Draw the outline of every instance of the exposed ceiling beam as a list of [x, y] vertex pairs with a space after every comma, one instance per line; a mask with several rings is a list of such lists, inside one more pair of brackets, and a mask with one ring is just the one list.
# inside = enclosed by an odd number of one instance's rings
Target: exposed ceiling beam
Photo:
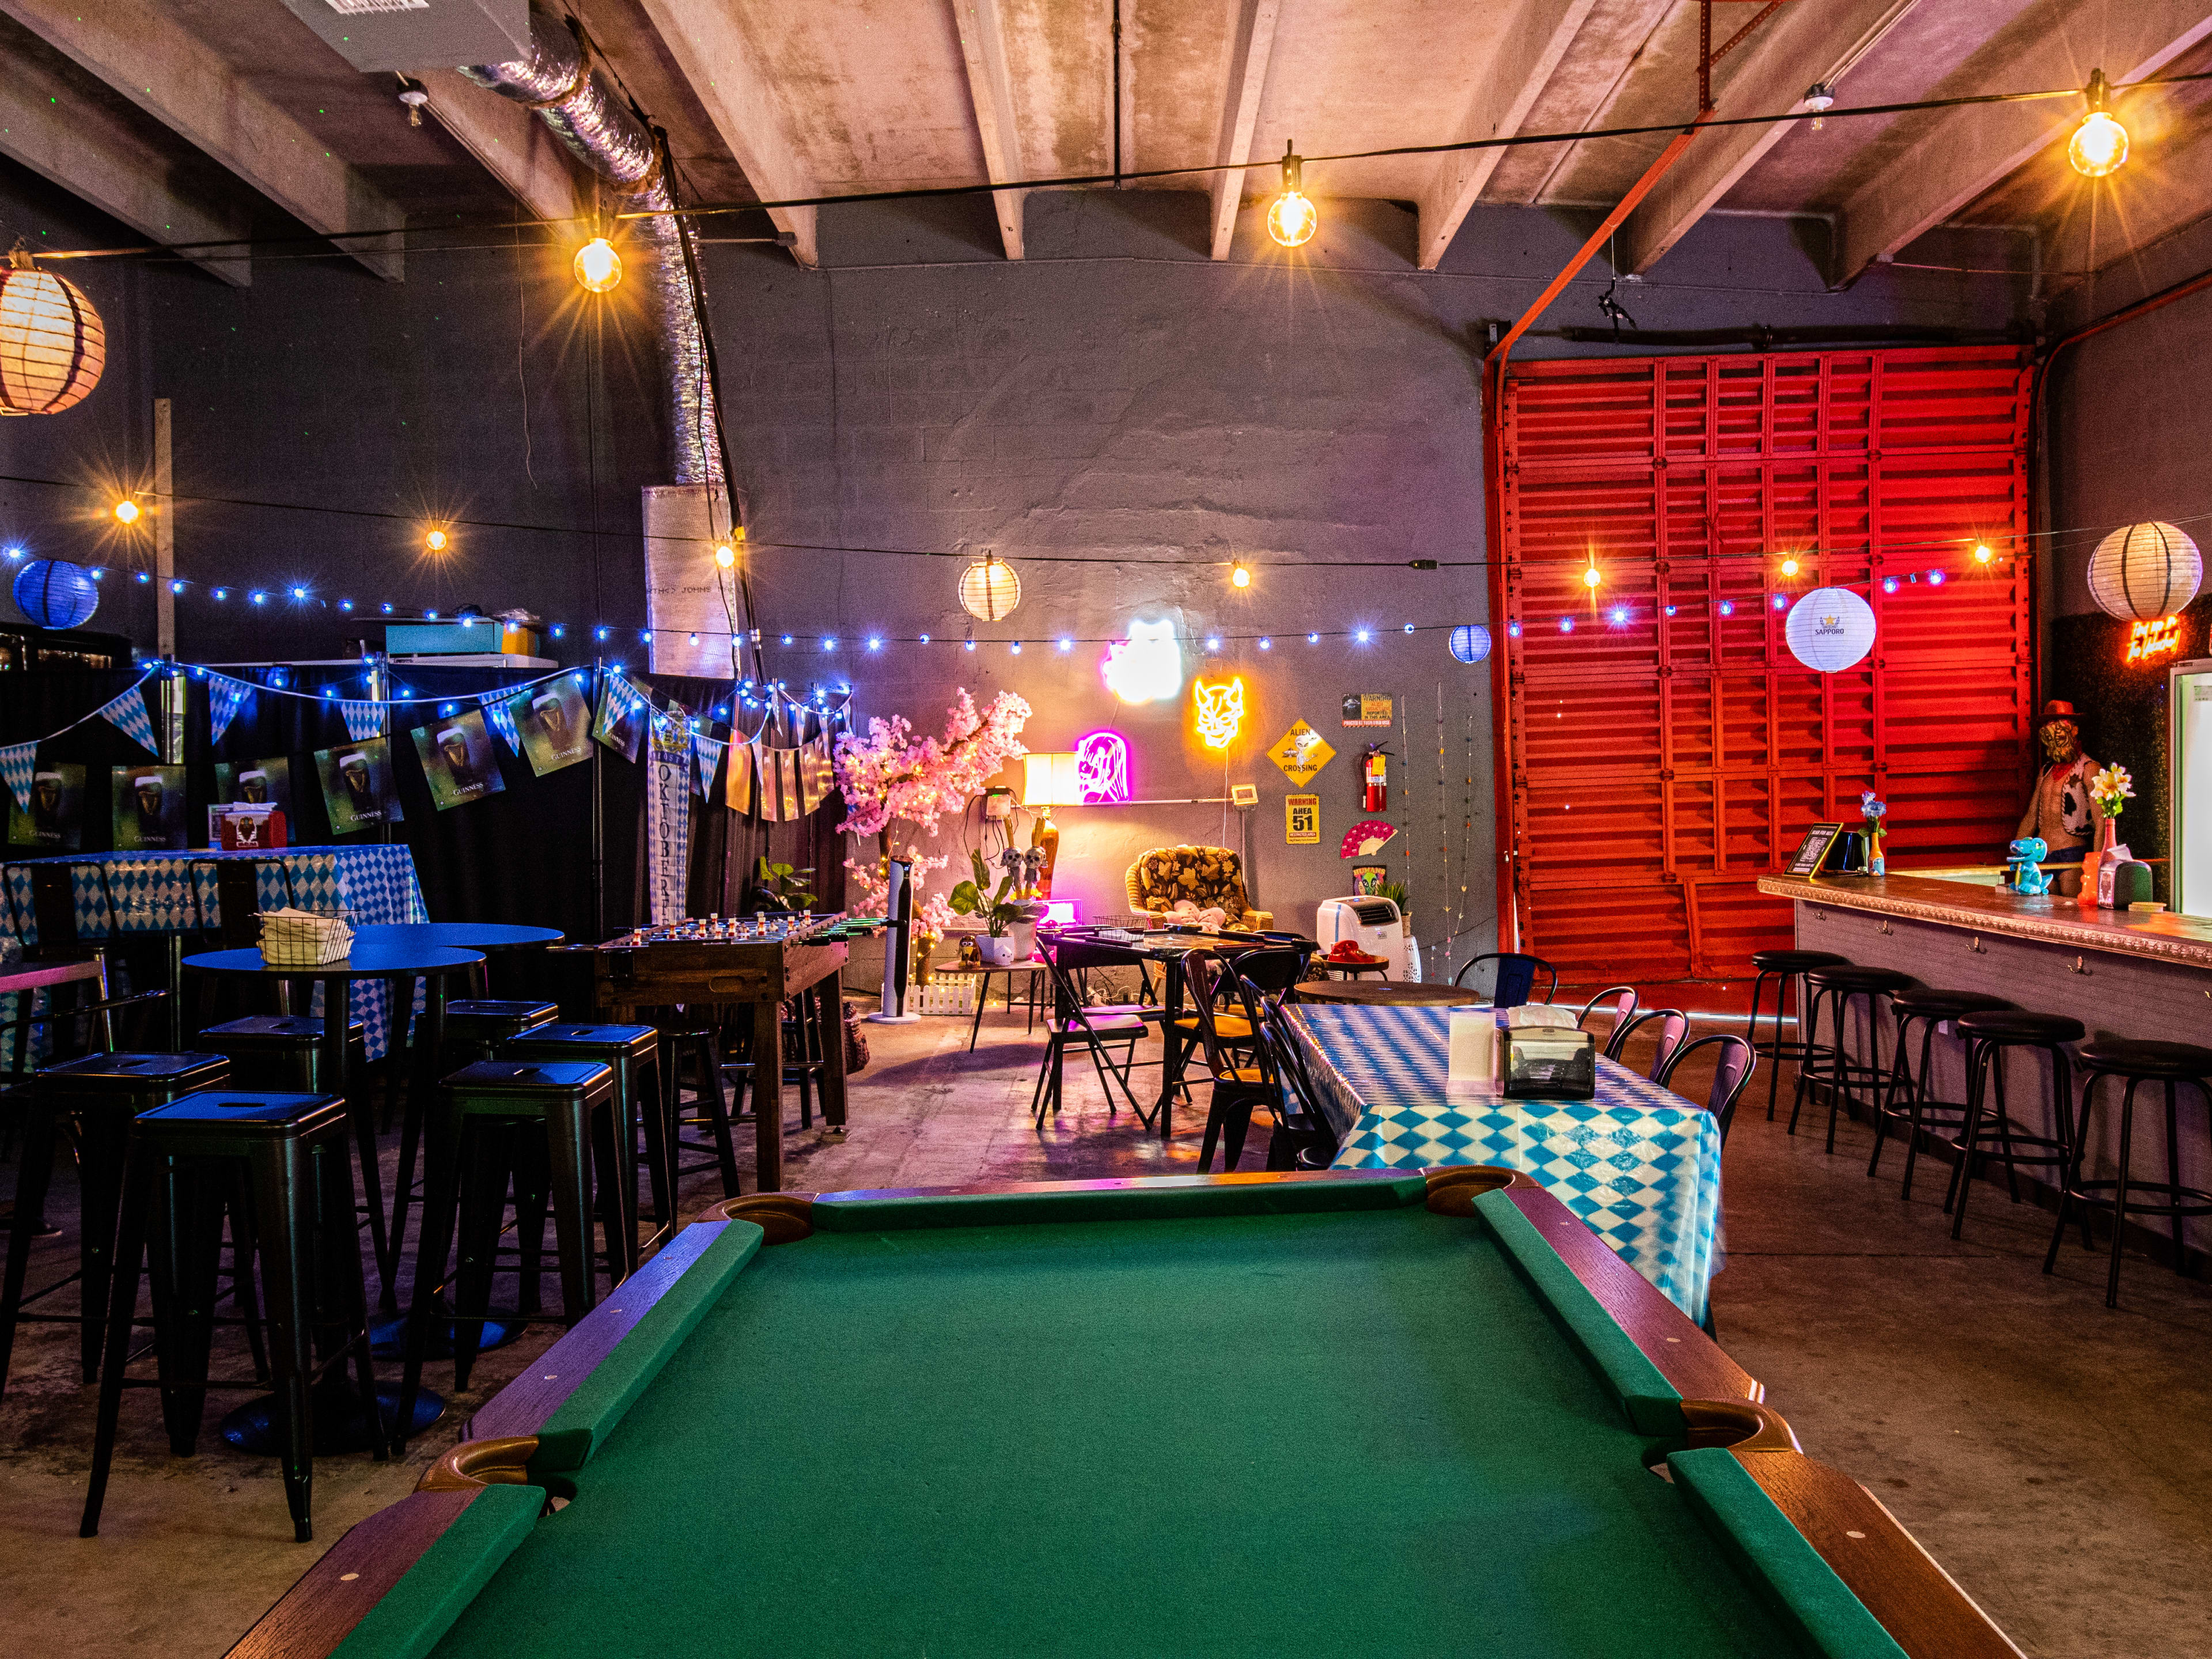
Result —
[[[641, 0], [642, 5], [719, 133], [762, 200], [800, 198], [818, 194], [789, 142], [770, 78], [728, 6], [683, 0]], [[793, 236], [792, 252], [801, 264], [811, 267], [818, 263], [816, 208], [771, 209], [773, 224]]]
[[[1249, 159], [1272, 52], [1282, 0], [1231, 0], [1237, 14], [1231, 38], [1227, 92], [1216, 151], [1217, 166], [1240, 169]], [[1215, 173], [1211, 180], [1211, 257], [1217, 261], [1227, 259], [1248, 175], [1241, 171]]]
[[[1024, 166], [1006, 52], [1000, 0], [951, 0], [988, 177], [994, 181], [1022, 178]], [[994, 191], [993, 199], [1006, 258], [1016, 260], [1024, 258], [1023, 192], [1018, 191]]]
[[61, 78], [68, 70], [34, 60], [27, 51], [11, 54], [7, 73], [0, 77], [0, 152], [120, 222], [152, 242], [167, 245], [208, 242], [234, 235], [242, 239], [234, 258], [222, 258], [204, 251], [189, 255], [213, 274], [240, 288], [250, 284], [251, 267], [243, 239], [250, 234], [250, 217], [241, 204], [202, 200], [179, 189], [173, 155], [148, 140], [127, 115], [89, 104]]
[[[1522, 0], [1514, 15], [1496, 30], [1497, 54], [1459, 125], [1457, 135], [1462, 140], [1506, 137], [1516, 134], [1595, 4], [1597, 0]], [[1462, 152], [1444, 157], [1417, 204], [1420, 269], [1435, 270], [1504, 153], [1502, 149]]]
[[[1830, 0], [1826, 5], [1790, 5], [1763, 24], [1748, 51], [1733, 63], [1725, 90], [1717, 100], [1722, 115], [1804, 108], [1803, 94], [1816, 82], [1837, 83], [1918, 0]], [[1790, 130], [1780, 124], [1707, 131], [1621, 228], [1620, 270], [1641, 274], [1650, 269]]]
[[[0, 0], [0, 9], [320, 235], [401, 225], [401, 210], [347, 162], [335, 158], [307, 129], [270, 102], [163, 7], [143, 0], [104, 0], [79, 10], [70, 0]], [[398, 238], [343, 242], [344, 251], [380, 276], [396, 281], [402, 274], [402, 255]]]
[[529, 210], [547, 222], [574, 219], [587, 210], [567, 149], [534, 112], [449, 70], [415, 76], [429, 100], [424, 106], [456, 141]]
[[[2069, 100], [1959, 108], [1937, 116], [1883, 171], [1859, 186], [1840, 214], [1838, 285], [1853, 281], [1874, 262], [1893, 255], [1918, 236], [1953, 216], [2063, 137], [2081, 115], [2081, 106]], [[2049, 86], [2056, 77], [2087, 79], [2088, 69], [2100, 66], [2115, 82], [2152, 75], [2212, 33], [2212, 17], [2203, 0], [2133, 0], [2128, 4], [2064, 15], [2051, 31], [2022, 41], [1996, 60], [1971, 64], [1974, 89]]]

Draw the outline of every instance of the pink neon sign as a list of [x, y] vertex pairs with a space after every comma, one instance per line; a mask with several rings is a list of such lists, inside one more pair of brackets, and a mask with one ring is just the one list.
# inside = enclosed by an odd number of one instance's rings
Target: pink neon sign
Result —
[[1079, 792], [1085, 805], [1120, 803], [1129, 799], [1127, 742], [1121, 734], [1109, 729], [1089, 732], [1079, 739], [1075, 747]]

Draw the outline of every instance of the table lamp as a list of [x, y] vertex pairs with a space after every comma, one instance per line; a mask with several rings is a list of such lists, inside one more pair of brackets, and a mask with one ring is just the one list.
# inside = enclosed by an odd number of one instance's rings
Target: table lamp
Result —
[[1031, 845], [1044, 850], [1044, 863], [1038, 878], [1037, 896], [1049, 899], [1060, 836], [1051, 817], [1052, 807], [1082, 803], [1077, 755], [1073, 751], [1030, 752], [1024, 757], [1024, 806], [1036, 810], [1039, 815], [1031, 836]]

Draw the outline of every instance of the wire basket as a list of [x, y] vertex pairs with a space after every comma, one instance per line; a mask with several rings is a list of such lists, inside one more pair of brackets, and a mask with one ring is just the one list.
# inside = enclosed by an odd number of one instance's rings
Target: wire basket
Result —
[[265, 963], [273, 967], [311, 967], [343, 959], [349, 955], [353, 939], [349, 913], [315, 913], [288, 908], [260, 915], [262, 957]]

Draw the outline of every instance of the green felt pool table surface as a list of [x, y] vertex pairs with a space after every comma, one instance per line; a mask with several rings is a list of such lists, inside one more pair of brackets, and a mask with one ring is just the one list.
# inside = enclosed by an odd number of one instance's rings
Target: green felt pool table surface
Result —
[[1749, 1378], [1611, 1254], [1541, 1189], [1382, 1172], [1265, 1181], [1166, 1181], [951, 1194], [738, 1200], [759, 1219], [696, 1223], [489, 1407], [419, 1494], [356, 1529], [243, 1642], [240, 1654], [599, 1656], [702, 1650], [741, 1655], [1792, 1655], [2004, 1654], [2014, 1650], [1859, 1488], [1799, 1454]]

